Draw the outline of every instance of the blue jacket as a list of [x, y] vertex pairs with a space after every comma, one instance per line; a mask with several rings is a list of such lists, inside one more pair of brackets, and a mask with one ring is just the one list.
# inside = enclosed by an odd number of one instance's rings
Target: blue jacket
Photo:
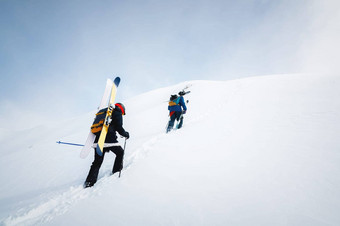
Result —
[[184, 99], [181, 95], [180, 97], [179, 97], [172, 102], [178, 103], [176, 104], [178, 105], [168, 106], [168, 110], [171, 112], [175, 111], [180, 112], [182, 112], [182, 107], [185, 112], [187, 110]]

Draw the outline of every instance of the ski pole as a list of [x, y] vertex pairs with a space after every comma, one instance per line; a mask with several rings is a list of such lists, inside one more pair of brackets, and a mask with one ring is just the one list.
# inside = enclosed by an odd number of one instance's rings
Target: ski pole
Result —
[[67, 145], [80, 146], [85, 146], [82, 144], [70, 143], [66, 142], [58, 141], [55, 143]]
[[165, 128], [166, 132], [167, 133], [168, 133], [168, 129], [170, 120], [170, 117], [167, 123]]
[[[124, 154], [125, 155], [126, 142], [127, 138], [125, 138], [124, 145], [124, 149], [123, 147], [124, 152], [122, 162], [123, 165]], [[119, 179], [121, 175], [121, 170], [123, 169], [120, 169], [119, 174]]]

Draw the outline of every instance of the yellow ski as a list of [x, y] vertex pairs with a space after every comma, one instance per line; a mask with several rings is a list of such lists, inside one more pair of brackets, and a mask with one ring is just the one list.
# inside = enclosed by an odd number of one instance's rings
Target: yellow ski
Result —
[[119, 86], [120, 80], [119, 76], [114, 79], [114, 84], [112, 87], [110, 98], [108, 105], [108, 109], [107, 110], [105, 119], [103, 127], [100, 133], [99, 138], [96, 149], [97, 154], [101, 156], [103, 155], [103, 150], [106, 137], [108, 130], [109, 124], [108, 122], [110, 117], [111, 117], [113, 109], [114, 109], [114, 103], [118, 86]]

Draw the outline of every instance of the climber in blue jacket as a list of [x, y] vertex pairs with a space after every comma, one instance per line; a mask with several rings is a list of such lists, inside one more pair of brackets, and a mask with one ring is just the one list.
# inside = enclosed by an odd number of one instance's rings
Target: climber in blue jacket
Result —
[[183, 114], [185, 114], [187, 109], [184, 99], [182, 95], [179, 96], [175, 95], [171, 95], [168, 108], [169, 112], [170, 119], [168, 124], [166, 132], [170, 132], [173, 128], [176, 119], [179, 122], [177, 126], [177, 129], [180, 129], [182, 127], [183, 123]]

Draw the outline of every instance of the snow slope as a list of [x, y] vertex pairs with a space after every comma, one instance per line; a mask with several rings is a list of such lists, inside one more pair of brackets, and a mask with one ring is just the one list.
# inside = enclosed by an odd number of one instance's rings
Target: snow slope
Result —
[[[293, 74], [255, 77], [224, 82], [206, 81], [192, 81], [152, 91], [125, 101], [127, 112], [123, 124], [132, 137], [127, 142], [122, 177], [109, 176], [114, 160], [114, 153], [106, 154], [99, 176], [99, 180], [93, 188], [83, 189], [82, 185], [93, 159], [92, 153], [86, 160], [79, 158], [80, 147], [57, 145], [56, 140], [80, 143], [85, 141], [94, 112], [62, 122], [48, 122], [44, 125], [30, 130], [11, 132], [1, 128], [1, 145], [0, 174], [3, 182], [0, 188], [0, 225], [7, 225], [292, 225], [340, 225], [340, 153], [340, 118], [340, 78], [335, 76]], [[164, 134], [167, 121], [167, 98], [187, 85], [191, 85], [190, 90], [188, 108], [183, 129]]]

